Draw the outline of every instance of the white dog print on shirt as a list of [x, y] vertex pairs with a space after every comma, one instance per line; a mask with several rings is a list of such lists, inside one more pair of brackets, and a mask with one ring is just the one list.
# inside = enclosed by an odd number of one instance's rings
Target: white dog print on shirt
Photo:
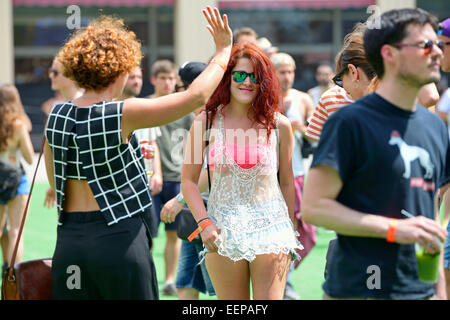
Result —
[[389, 145], [396, 145], [399, 147], [400, 153], [404, 163], [405, 169], [403, 176], [404, 178], [409, 179], [411, 176], [411, 162], [419, 158], [420, 165], [426, 170], [424, 177], [426, 179], [431, 179], [433, 175], [434, 166], [429, 155], [428, 151], [420, 147], [415, 146], [411, 146], [405, 143], [398, 132], [395, 130], [391, 133], [391, 137], [389, 141]]

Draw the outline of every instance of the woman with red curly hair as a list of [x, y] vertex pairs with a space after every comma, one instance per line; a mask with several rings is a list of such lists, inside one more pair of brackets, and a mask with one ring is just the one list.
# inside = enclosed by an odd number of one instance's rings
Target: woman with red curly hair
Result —
[[[252, 43], [245, 43], [233, 47], [230, 60], [224, 76], [218, 87], [206, 105], [206, 110], [197, 117], [191, 128], [182, 171], [182, 192], [201, 230], [201, 237], [206, 249], [206, 265], [219, 299], [250, 299], [250, 280], [254, 299], [282, 299], [291, 257], [296, 257], [295, 248], [303, 248], [296, 238], [293, 227], [294, 192], [292, 164], [292, 130], [289, 120], [280, 114], [281, 92], [274, 67], [262, 50]], [[200, 160], [205, 150], [204, 136], [207, 126], [212, 126], [208, 153], [208, 164], [212, 174], [210, 195], [206, 211], [197, 184], [202, 165]], [[279, 182], [276, 180], [279, 163]], [[208, 112], [208, 124], [206, 124], [206, 112]]]
[[221, 80], [231, 51], [232, 35], [226, 15], [222, 18], [218, 10], [208, 7], [203, 11], [209, 24], [207, 28], [212, 35], [216, 46], [214, 59], [186, 91], [153, 99], [132, 98], [121, 101], [114, 100], [121, 95], [129, 73], [139, 64], [142, 56], [135, 34], [125, 27], [122, 20], [109, 17], [103, 17], [93, 21], [89, 26], [76, 32], [66, 43], [57, 56], [63, 66], [64, 76], [74, 80], [78, 87], [85, 89], [84, 95], [74, 100], [55, 105], [49, 115], [45, 131], [46, 143], [44, 148], [47, 172], [50, 185], [56, 192], [58, 216], [58, 232], [52, 267], [53, 295], [54, 299], [158, 299], [158, 286], [151, 251], [150, 222], [149, 211], [152, 204], [142, 153], [134, 133], [136, 129], [158, 126], [175, 121], [205, 104]]

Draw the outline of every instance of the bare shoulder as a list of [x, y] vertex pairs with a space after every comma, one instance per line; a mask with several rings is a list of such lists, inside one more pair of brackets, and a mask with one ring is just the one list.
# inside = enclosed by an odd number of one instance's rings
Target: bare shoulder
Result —
[[204, 110], [202, 111], [197, 115], [196, 116], [194, 119], [194, 121], [198, 122], [199, 121], [203, 123], [207, 122], [206, 121], [206, 111]]
[[11, 144], [15, 146], [19, 141], [24, 134], [27, 133], [27, 127], [25, 122], [24, 121], [20, 119], [16, 119], [13, 123], [13, 134], [11, 137]]
[[[195, 132], [197, 134], [201, 132], [203, 133], [205, 131], [206, 127], [206, 113], [207, 112], [203, 111], [196, 115], [192, 123], [191, 128], [191, 132]], [[210, 119], [207, 120], [210, 122]]]
[[16, 121], [15, 119], [13, 123], [14, 131], [16, 132], [20, 132], [25, 128], [26, 130], [26, 123], [21, 119], [16, 119]]
[[284, 115], [280, 113], [278, 113], [277, 116], [277, 126], [280, 131], [289, 130], [290, 132], [291, 128], [291, 123], [289, 119]]
[[144, 98], [140, 98], [132, 97], [133, 98], [128, 98], [124, 100], [123, 101], [123, 107], [130, 107], [132, 108], [140, 103]]

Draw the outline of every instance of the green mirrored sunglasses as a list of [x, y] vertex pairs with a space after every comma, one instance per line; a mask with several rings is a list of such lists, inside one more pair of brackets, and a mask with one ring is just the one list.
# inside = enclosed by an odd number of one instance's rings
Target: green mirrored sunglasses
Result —
[[244, 71], [233, 71], [232, 74], [232, 78], [236, 83], [240, 83], [244, 82], [247, 77], [248, 76], [249, 76], [252, 83], [254, 84], [255, 82], [255, 77], [254, 73], [248, 73]]

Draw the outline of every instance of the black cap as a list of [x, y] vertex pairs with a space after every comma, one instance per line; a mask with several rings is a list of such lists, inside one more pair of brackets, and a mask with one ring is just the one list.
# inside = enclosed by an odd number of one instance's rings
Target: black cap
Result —
[[207, 66], [205, 63], [197, 62], [185, 62], [179, 69], [178, 73], [185, 87], [189, 86], [194, 80]]

